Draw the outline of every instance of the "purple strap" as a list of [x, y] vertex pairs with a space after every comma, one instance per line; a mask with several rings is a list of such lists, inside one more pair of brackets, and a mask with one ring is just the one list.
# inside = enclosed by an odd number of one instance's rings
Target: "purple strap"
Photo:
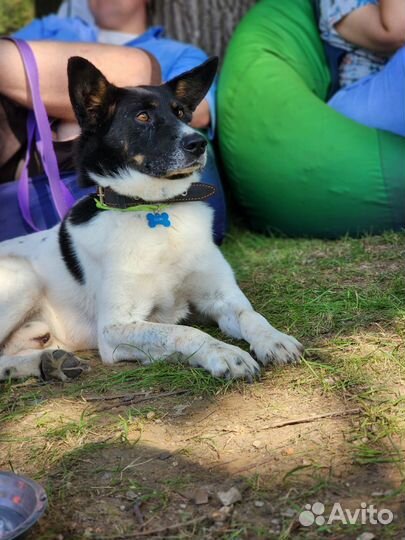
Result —
[[54, 205], [60, 219], [64, 217], [73, 204], [74, 199], [70, 192], [61, 180], [57, 160], [52, 141], [52, 135], [47, 114], [40, 95], [39, 77], [35, 58], [29, 45], [24, 41], [13, 38], [5, 38], [14, 42], [20, 52], [23, 62], [32, 97], [33, 111], [28, 112], [27, 123], [27, 149], [24, 167], [19, 180], [18, 197], [20, 208], [23, 216], [26, 221], [34, 230], [39, 231], [33, 221], [30, 208], [29, 193], [29, 183], [28, 168], [30, 156], [30, 149], [35, 135], [37, 149], [40, 155], [50, 188]]
[[29, 193], [29, 188], [28, 165], [30, 158], [30, 150], [34, 136], [35, 128], [36, 127], [34, 113], [29, 111], [27, 119], [27, 145], [24, 166], [19, 179], [19, 183], [17, 195], [18, 195], [19, 206], [24, 219], [29, 224], [32, 229], [36, 231], [40, 230], [34, 223], [30, 210]]

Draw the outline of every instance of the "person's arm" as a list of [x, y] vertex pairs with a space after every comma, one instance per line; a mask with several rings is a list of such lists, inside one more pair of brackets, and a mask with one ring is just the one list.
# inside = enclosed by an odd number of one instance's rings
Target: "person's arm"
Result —
[[211, 121], [210, 108], [207, 99], [204, 99], [199, 105], [195, 111], [194, 111], [191, 123], [191, 126], [198, 129], [207, 129], [210, 125]]
[[[49, 116], [68, 121], [75, 120], [68, 93], [67, 70], [67, 61], [72, 56], [82, 56], [96, 65], [109, 81], [118, 86], [129, 86], [149, 84], [160, 84], [161, 80], [160, 66], [152, 55], [143, 50], [98, 44], [74, 43], [42, 41], [31, 41], [30, 45], [36, 58], [39, 74], [41, 95]], [[32, 104], [20, 55], [15, 45], [7, 40], [0, 40], [0, 93], [24, 106], [30, 108]]]
[[391, 52], [397, 50], [405, 44], [405, 0], [380, 0], [379, 5], [367, 5], [353, 11], [338, 22], [335, 26], [336, 30], [345, 40], [358, 46], [378, 52]]

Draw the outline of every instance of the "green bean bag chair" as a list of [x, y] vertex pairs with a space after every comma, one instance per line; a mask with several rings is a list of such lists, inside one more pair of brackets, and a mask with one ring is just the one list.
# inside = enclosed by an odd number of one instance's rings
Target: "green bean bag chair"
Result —
[[382, 131], [368, 128], [342, 116], [324, 103], [331, 80], [319, 34], [311, 0], [261, 0], [245, 17], [235, 32], [228, 49], [220, 78], [218, 95], [219, 141], [225, 168], [233, 192], [253, 228], [262, 232], [278, 232], [289, 236], [338, 237], [346, 234], [355, 235], [401, 229], [405, 223], [405, 139]]

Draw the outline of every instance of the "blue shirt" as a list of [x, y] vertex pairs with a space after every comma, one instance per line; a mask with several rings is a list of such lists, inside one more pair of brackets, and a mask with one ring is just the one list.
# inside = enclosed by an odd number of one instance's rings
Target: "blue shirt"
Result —
[[[167, 81], [186, 71], [195, 67], [207, 59], [207, 54], [197, 47], [170, 39], [164, 38], [164, 29], [160, 27], [152, 27], [142, 35], [125, 44], [125, 46], [144, 49], [154, 55], [161, 67], [163, 80]], [[50, 15], [41, 19], [36, 19], [22, 29], [15, 33], [14, 37], [26, 40], [48, 40], [53, 41], [97, 43], [99, 30], [95, 25], [89, 23], [78, 17], [65, 18], [54, 15]], [[215, 82], [206, 97], [210, 108], [211, 126], [209, 133], [210, 137], [214, 135], [216, 117], [215, 110], [216, 84]]]

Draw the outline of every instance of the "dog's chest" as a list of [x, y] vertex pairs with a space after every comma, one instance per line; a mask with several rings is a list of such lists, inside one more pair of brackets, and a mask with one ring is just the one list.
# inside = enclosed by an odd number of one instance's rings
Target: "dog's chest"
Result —
[[187, 294], [184, 285], [190, 275], [198, 270], [200, 263], [206, 256], [212, 245], [212, 211], [208, 206], [202, 203], [174, 205], [166, 209], [170, 222], [169, 228], [162, 225], [151, 227], [144, 213], [131, 213], [109, 212], [94, 221], [93, 225], [82, 227], [80, 231], [74, 231], [79, 248], [79, 258], [83, 257], [86, 275], [98, 276], [97, 288], [107, 289], [121, 299], [124, 293], [126, 298], [137, 302], [140, 296], [150, 303], [150, 312], [155, 314], [157, 319], [166, 319], [166, 313], [184, 312], [187, 304]]
[[109, 212], [101, 226], [100, 238], [104, 238], [106, 258], [112, 261], [108, 254], [113, 253], [120, 261], [120, 265], [129, 260], [132, 268], [154, 273], [160, 270], [163, 271], [184, 266], [204, 249], [206, 245], [211, 243], [212, 211], [205, 204], [195, 203], [173, 205], [163, 211], [168, 216], [163, 220], [158, 213], [154, 214], [142, 212], [127, 213], [115, 212]]

